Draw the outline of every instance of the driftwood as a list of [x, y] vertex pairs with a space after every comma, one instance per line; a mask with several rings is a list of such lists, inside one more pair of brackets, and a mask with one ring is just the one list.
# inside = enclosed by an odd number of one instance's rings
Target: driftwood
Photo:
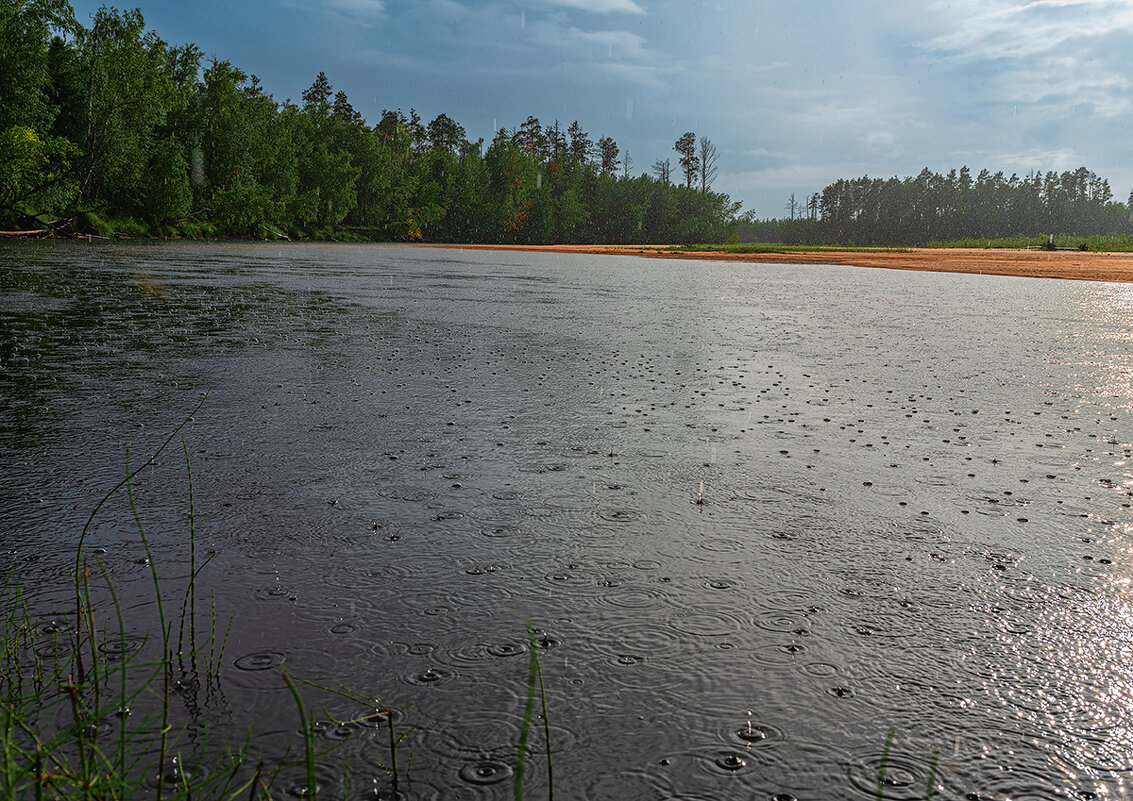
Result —
[[15, 237], [13, 238], [24, 237], [39, 236], [54, 233], [52, 229], [43, 229], [28, 230], [16, 231], [0, 231], [0, 237]]
[[0, 208], [5, 208], [19, 216], [28, 224], [36, 225], [36, 228], [22, 231], [0, 232], [1, 236], [33, 236], [54, 235], [70, 238], [75, 238], [75, 234], [65, 229], [75, 218], [68, 218], [49, 221], [44, 220], [38, 215], [27, 213], [11, 205], [3, 204]]

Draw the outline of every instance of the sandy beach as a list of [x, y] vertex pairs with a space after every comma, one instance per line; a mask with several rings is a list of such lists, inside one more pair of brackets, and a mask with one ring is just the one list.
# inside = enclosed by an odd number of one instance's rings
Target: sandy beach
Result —
[[1098, 253], [1090, 252], [957, 248], [940, 249], [918, 248], [899, 251], [818, 251], [742, 254], [711, 252], [671, 252], [658, 245], [554, 245], [540, 246], [512, 245], [421, 245], [425, 247], [628, 255], [659, 258], [718, 260], [755, 263], [823, 264], [910, 270], [992, 274], [1039, 278], [1057, 278], [1113, 282], [1133, 282], [1133, 253]]

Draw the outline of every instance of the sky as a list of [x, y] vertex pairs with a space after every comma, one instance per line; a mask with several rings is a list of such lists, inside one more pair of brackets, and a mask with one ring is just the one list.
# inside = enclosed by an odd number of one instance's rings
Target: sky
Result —
[[[472, 140], [519, 126], [530, 115], [565, 128], [576, 119], [594, 140], [610, 135], [632, 159], [632, 174], [646, 172], [657, 159], [678, 160], [672, 144], [687, 130], [711, 139], [720, 154], [714, 187], [762, 217], [783, 217], [791, 194], [800, 200], [839, 178], [904, 176], [963, 167], [1020, 174], [1088, 168], [1110, 181], [1116, 200], [1128, 200], [1133, 177], [1133, 0], [920, 0], [804, 0], [680, 2], [669, 0], [149, 0], [138, 4], [150, 28], [171, 44], [195, 43], [206, 53], [258, 76], [275, 99], [297, 101], [321, 70], [372, 125], [384, 109], [416, 110], [426, 122], [443, 112], [463, 125]], [[78, 19], [87, 26], [100, 1], [71, 0]]]

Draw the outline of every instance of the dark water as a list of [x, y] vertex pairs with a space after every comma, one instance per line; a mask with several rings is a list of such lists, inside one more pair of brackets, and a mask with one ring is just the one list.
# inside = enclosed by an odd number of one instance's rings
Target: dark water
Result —
[[[209, 389], [206, 402], [185, 430], [191, 457], [198, 551], [216, 553], [200, 579], [225, 622], [234, 616], [219, 685], [193, 712], [201, 722], [277, 755], [298, 744], [297, 718], [276, 664], [318, 681], [339, 681], [399, 708], [413, 762], [407, 798], [508, 799], [527, 680], [526, 619], [540, 631], [558, 797], [574, 799], [873, 798], [886, 731], [896, 728], [885, 798], [924, 798], [934, 750], [940, 798], [1126, 798], [1133, 764], [1133, 599], [1130, 584], [1133, 286], [884, 271], [361, 246], [5, 246], [0, 252], [1, 548], [20, 570], [38, 609], [62, 602], [78, 532], [102, 493], [148, 456]], [[178, 586], [188, 567], [188, 482], [179, 440], [135, 481], [141, 515], [167, 581]], [[100, 549], [136, 616], [152, 613], [136, 525], [119, 497], [97, 516], [87, 548]], [[343, 741], [329, 772], [348, 756], [358, 797], [384, 786], [382, 731], [325, 726], [319, 736]], [[532, 798], [547, 777], [533, 757]]]

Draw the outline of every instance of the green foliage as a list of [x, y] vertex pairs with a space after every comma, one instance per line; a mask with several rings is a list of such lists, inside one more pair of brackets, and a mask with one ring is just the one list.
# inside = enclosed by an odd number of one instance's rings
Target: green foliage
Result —
[[805, 245], [776, 243], [740, 244], [736, 243], [720, 244], [697, 243], [688, 245], [664, 247], [663, 250], [670, 252], [715, 252], [737, 254], [810, 252], [906, 252], [908, 248], [828, 245]]
[[189, 213], [192, 200], [192, 194], [189, 182], [189, 166], [181, 144], [172, 138], [154, 142], [149, 160], [148, 179], [142, 186], [141, 210], [145, 218], [153, 222], [161, 222], [181, 218]]
[[85, 154], [79, 178], [82, 203], [136, 216], [146, 216], [151, 147], [176, 97], [172, 75], [163, 67], [168, 61], [168, 47], [154, 32], [146, 30], [140, 11], [121, 12], [103, 7], [96, 13], [90, 30], [82, 30], [77, 38], [75, 58], [77, 67], [87, 79], [83, 105], [75, 111], [72, 122], [78, 129], [69, 132]]
[[37, 228], [49, 219], [61, 215], [77, 195], [78, 186], [70, 174], [70, 165], [79, 153], [71, 142], [62, 137], [42, 136], [30, 127], [14, 125], [4, 130], [0, 130], [0, 225], [7, 227], [26, 225]]
[[73, 12], [66, 0], [3, 0], [0, 4], [0, 132], [19, 126], [29, 128], [42, 134], [49, 130], [58, 112], [51, 98], [50, 43], [52, 35], [72, 33], [76, 28]]
[[836, 181], [808, 200], [802, 218], [795, 218], [793, 202], [791, 220], [758, 220], [746, 216], [737, 228], [743, 241], [774, 241], [803, 244], [923, 245], [944, 241], [1032, 241], [1058, 231], [1068, 232], [1077, 239], [1084, 237], [1133, 233], [1133, 225], [1127, 205], [1113, 201], [1109, 182], [1083, 167], [1058, 174], [1032, 172], [1022, 178], [983, 170], [976, 177], [965, 167], [942, 175], [925, 169], [915, 177], [880, 179], [863, 178]]
[[386, 111], [372, 128], [322, 71], [302, 94], [302, 106], [277, 102], [251, 77], [224, 60], [214, 60], [201, 72], [202, 51], [193, 44], [171, 46], [146, 27], [141, 12], [100, 8], [87, 29], [77, 24], [67, 0], [1, 0], [0, 13], [0, 226], [28, 229], [70, 223], [78, 230], [104, 230], [85, 212], [120, 221], [113, 228], [166, 235], [342, 238], [525, 243], [771, 242], [792, 245], [921, 245], [934, 242], [1026, 241], [1061, 230], [1094, 250], [1125, 249], [1123, 242], [1089, 237], [1133, 236], [1129, 204], [1114, 201], [1108, 182], [1086, 169], [1009, 176], [964, 168], [940, 175], [926, 169], [914, 177], [840, 179], [798, 203], [792, 198], [789, 219], [758, 219], [710, 188], [717, 153], [710, 141], [688, 132], [676, 139], [681, 185], [671, 185], [668, 160], [653, 163], [657, 178], [617, 173], [619, 146], [607, 135], [592, 139], [576, 120], [565, 131], [531, 116], [511, 131], [500, 129], [489, 144], [470, 141], [460, 123], [441, 113], [426, 125], [416, 112]]
[[62, 215], [76, 195], [76, 184], [68, 171], [79, 153], [73, 143], [50, 132], [59, 110], [51, 98], [51, 41], [53, 34], [66, 34], [75, 31], [74, 14], [66, 0], [4, 0], [0, 5], [0, 227], [41, 228], [47, 222]]
[[264, 93], [258, 79], [219, 59], [201, 69], [202, 50], [191, 44], [171, 46], [146, 27], [141, 12], [101, 7], [87, 29], [75, 23], [67, 0], [7, 0], [0, 8], [0, 75], [18, 77], [0, 83], [0, 223], [27, 229], [70, 216], [74, 230], [107, 234], [343, 238], [526, 243], [724, 240], [733, 234], [737, 206], [725, 196], [640, 177], [618, 176], [620, 148], [608, 135], [594, 141], [576, 120], [566, 131], [532, 116], [511, 132], [501, 129], [485, 150], [483, 140], [469, 141], [461, 124], [441, 113], [425, 126], [416, 112], [386, 111], [372, 128], [322, 71], [302, 94], [302, 106], [278, 102]]
[[[1080, 236], [1069, 234], [1055, 234], [1052, 239], [1055, 247], [1065, 249], [1077, 249], [1095, 252], [1133, 252], [1133, 234], [1123, 234]], [[1038, 248], [1046, 246], [1049, 240], [1048, 236], [1017, 236], [992, 239], [983, 239], [975, 238], [927, 242], [925, 247], [956, 248], [979, 248], [1002, 249]]]

